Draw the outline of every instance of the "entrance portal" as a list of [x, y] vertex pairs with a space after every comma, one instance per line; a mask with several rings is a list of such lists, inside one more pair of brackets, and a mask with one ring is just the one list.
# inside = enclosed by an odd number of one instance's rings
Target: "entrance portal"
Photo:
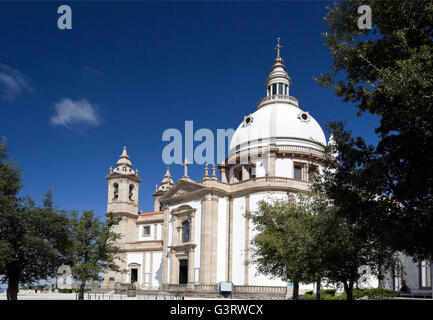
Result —
[[138, 278], [138, 269], [134, 268], [132, 269], [131, 270], [131, 283], [133, 283], [137, 282]]
[[179, 260], [179, 284], [187, 284], [188, 280], [188, 260], [186, 259], [181, 259], [183, 260]]

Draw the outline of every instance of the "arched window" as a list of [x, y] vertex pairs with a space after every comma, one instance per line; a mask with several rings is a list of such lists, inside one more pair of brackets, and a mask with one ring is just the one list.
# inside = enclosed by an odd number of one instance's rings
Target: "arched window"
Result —
[[118, 197], [118, 184], [116, 183], [113, 184], [114, 189], [114, 193], [113, 196], [114, 194], [114, 199], [117, 199]]
[[187, 220], [182, 223], [182, 242], [189, 242], [190, 240], [190, 222], [191, 221]]
[[296, 165], [295, 167], [294, 165], [294, 179], [299, 180], [303, 179], [302, 178], [302, 170], [301, 166]]
[[132, 200], [133, 193], [134, 185], [131, 184], [129, 187], [129, 199]]

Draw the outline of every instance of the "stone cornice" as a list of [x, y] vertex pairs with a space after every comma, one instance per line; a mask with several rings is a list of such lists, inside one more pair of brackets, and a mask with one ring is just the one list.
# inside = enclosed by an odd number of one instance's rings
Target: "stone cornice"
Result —
[[148, 217], [138, 216], [138, 218], [136, 222], [137, 225], [147, 224], [158, 223], [158, 222], [162, 223], [164, 222], [164, 218], [163, 214], [159, 214], [161, 215], [157, 217]]
[[107, 181], [108, 180], [109, 180], [117, 178], [124, 178], [129, 179], [135, 181], [139, 183], [141, 183], [142, 180], [135, 174], [124, 174], [113, 172], [109, 174], [105, 177]]

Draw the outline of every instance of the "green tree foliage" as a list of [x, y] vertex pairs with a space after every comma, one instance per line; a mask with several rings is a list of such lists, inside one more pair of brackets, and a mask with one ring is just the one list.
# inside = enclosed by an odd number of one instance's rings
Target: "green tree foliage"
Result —
[[[378, 235], [382, 235], [385, 242], [414, 257], [421, 258], [432, 256], [433, 228], [433, 168], [431, 162], [433, 152], [433, 2], [420, 0], [352, 0], [335, 2], [326, 15], [326, 32], [324, 36], [324, 44], [329, 47], [332, 59], [331, 72], [321, 75], [318, 80], [322, 86], [332, 86], [344, 102], [354, 102], [360, 113], [367, 112], [379, 116], [380, 124], [375, 130], [380, 140], [374, 148], [366, 145], [362, 139], [352, 139], [340, 127], [335, 129], [336, 141], [343, 163], [338, 179], [348, 187], [366, 192], [367, 203], [362, 204], [363, 210], [351, 212], [351, 217], [364, 221]], [[360, 5], [369, 5], [372, 10], [372, 29], [359, 30], [357, 22], [360, 15], [357, 11]], [[353, 206], [360, 205], [358, 196], [347, 191], [344, 196], [354, 195]], [[376, 207], [370, 213], [366, 208], [372, 205], [371, 198], [376, 195]], [[351, 172], [344, 180], [343, 174]]]
[[51, 189], [46, 195], [41, 206], [36, 205], [29, 196], [22, 198], [17, 196], [22, 187], [21, 180], [22, 169], [8, 157], [6, 145], [4, 141], [0, 146], [0, 273], [3, 282], [8, 282], [7, 296], [8, 300], [17, 300], [19, 284], [27, 284], [54, 276], [58, 267], [64, 260], [64, 255], [68, 237], [65, 226], [68, 222], [67, 213], [60, 211], [54, 206]]
[[255, 263], [259, 272], [263, 274], [279, 277], [285, 281], [292, 281], [295, 283], [294, 294], [294, 299], [298, 299], [298, 282], [312, 282], [317, 280], [317, 274], [312, 275], [307, 272], [313, 269], [309, 262], [311, 251], [307, 244], [310, 242], [308, 231], [306, 227], [308, 218], [310, 217], [307, 207], [297, 202], [292, 197], [284, 200], [278, 199], [274, 199], [268, 202], [263, 200], [259, 202], [258, 210], [247, 213], [247, 217], [252, 220], [258, 233], [252, 241], [252, 254], [251, 262]]
[[68, 252], [68, 256], [73, 278], [80, 282], [79, 293], [79, 300], [84, 300], [85, 285], [89, 280], [101, 281], [101, 273], [109, 270], [121, 272], [122, 271], [118, 265], [119, 257], [119, 248], [117, 245], [117, 241], [122, 235], [113, 231], [113, 227], [120, 222], [121, 217], [112, 213], [107, 213], [105, 221], [94, 215], [93, 211], [84, 211], [80, 216], [77, 211], [73, 211], [71, 220], [70, 241], [71, 243]]
[[384, 266], [393, 265], [395, 260], [392, 250], [384, 249], [371, 235], [367, 234], [357, 225], [350, 222], [338, 211], [342, 210], [327, 199], [326, 194], [309, 192], [304, 194], [300, 193], [294, 197], [260, 202], [258, 210], [248, 215], [255, 225], [258, 233], [252, 240], [254, 254], [252, 259], [261, 273], [281, 278], [286, 281], [292, 281], [310, 283], [321, 279], [328, 283], [344, 286], [347, 299], [351, 301], [354, 285], [367, 279], [368, 272], [375, 274]]

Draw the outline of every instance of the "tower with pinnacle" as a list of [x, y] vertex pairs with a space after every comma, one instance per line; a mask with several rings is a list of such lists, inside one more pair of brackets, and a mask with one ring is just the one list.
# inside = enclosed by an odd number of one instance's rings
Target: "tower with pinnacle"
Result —
[[142, 181], [138, 176], [138, 169], [134, 170], [132, 168], [132, 164], [127, 153], [126, 147], [124, 147], [123, 151], [114, 169], [110, 167], [110, 171], [106, 178], [108, 185], [108, 191], [107, 212], [111, 212], [126, 215], [138, 215], [138, 205], [139, 197], [138, 199], [139, 185]]

